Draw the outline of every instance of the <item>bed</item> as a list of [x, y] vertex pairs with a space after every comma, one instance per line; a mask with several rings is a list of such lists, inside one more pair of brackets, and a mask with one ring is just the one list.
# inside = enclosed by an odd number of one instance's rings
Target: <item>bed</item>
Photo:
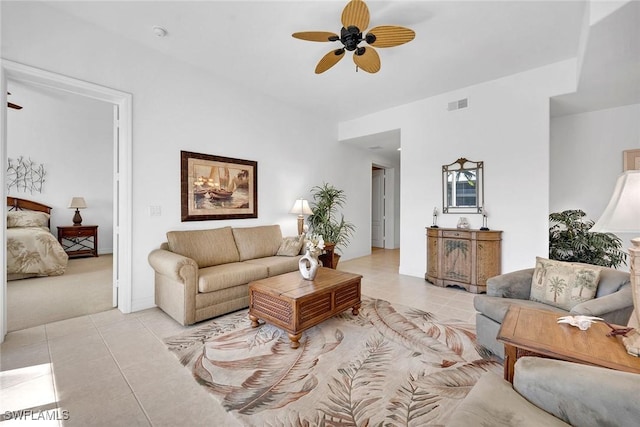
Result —
[[50, 231], [50, 214], [52, 208], [43, 204], [29, 200], [11, 197], [7, 197], [7, 245], [6, 249], [7, 261], [7, 280], [13, 280], [43, 276], [55, 276], [64, 274], [68, 261], [68, 256], [56, 238]]

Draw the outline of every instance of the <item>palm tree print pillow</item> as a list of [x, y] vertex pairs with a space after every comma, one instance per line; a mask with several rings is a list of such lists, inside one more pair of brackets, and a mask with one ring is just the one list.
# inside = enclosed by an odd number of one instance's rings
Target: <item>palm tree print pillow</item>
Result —
[[530, 300], [548, 304], [569, 311], [576, 305], [595, 297], [600, 276], [601, 268], [593, 266], [558, 261], [537, 257], [531, 288]]

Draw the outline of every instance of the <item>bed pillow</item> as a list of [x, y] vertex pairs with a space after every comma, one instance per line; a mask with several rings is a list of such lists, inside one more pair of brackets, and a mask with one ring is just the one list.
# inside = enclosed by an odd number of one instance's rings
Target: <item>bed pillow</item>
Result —
[[537, 257], [532, 282], [530, 300], [540, 302], [569, 311], [576, 305], [595, 297], [600, 277], [601, 267], [564, 262]]
[[278, 256], [289, 256], [291, 257], [296, 256], [300, 253], [302, 246], [304, 242], [304, 235], [299, 235], [301, 236], [285, 237], [283, 240], [276, 254]]
[[34, 227], [41, 227], [48, 228], [50, 215], [44, 212], [32, 211], [11, 211], [7, 213], [7, 228]]

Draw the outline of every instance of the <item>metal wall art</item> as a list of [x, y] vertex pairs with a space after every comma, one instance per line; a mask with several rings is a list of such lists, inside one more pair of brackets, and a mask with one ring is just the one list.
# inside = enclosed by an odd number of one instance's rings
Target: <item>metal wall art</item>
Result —
[[14, 186], [17, 191], [28, 192], [32, 195], [34, 191], [41, 193], [44, 185], [46, 172], [44, 168], [44, 164], [38, 164], [30, 159], [26, 160], [22, 155], [16, 159], [8, 158], [7, 179], [7, 189], [9, 193]]

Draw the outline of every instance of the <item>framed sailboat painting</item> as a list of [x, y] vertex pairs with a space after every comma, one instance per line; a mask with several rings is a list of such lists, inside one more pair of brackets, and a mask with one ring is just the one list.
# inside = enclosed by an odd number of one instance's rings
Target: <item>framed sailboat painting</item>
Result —
[[257, 162], [253, 161], [182, 151], [181, 152], [181, 221], [221, 220], [232, 219], [257, 218], [258, 214], [257, 193]]

